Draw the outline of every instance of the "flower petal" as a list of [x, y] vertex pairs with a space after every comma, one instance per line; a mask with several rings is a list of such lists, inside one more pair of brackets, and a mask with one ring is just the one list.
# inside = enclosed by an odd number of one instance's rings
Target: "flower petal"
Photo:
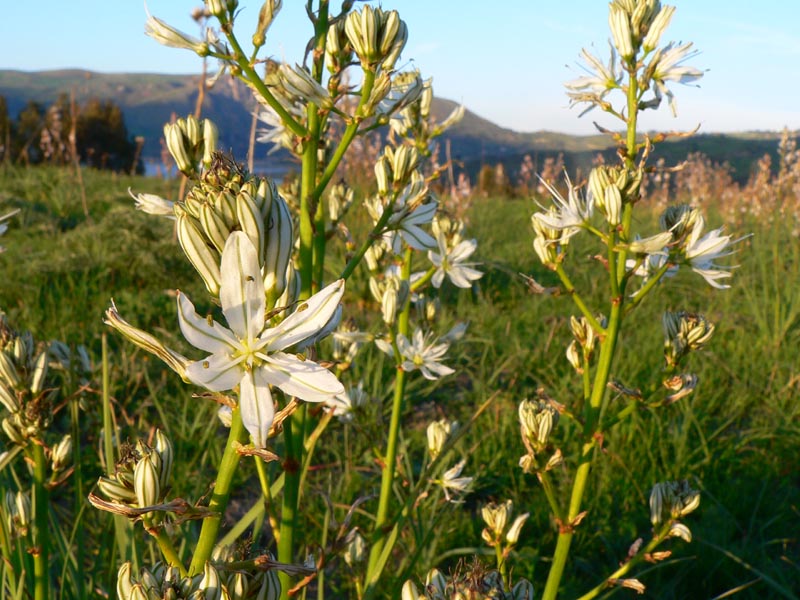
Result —
[[239, 398], [239, 405], [243, 424], [251, 436], [255, 448], [265, 448], [268, 432], [274, 420], [274, 402], [267, 382], [261, 370], [255, 369], [254, 371], [246, 372], [240, 381]]
[[186, 369], [186, 376], [194, 383], [202, 386], [212, 391], [221, 391], [233, 389], [241, 381], [243, 370], [239, 365], [240, 360], [234, 360], [226, 353], [220, 352], [209, 356], [204, 360], [192, 362]]
[[315, 334], [327, 325], [337, 308], [344, 292], [345, 283], [342, 278], [330, 284], [299, 306], [298, 309], [276, 327], [263, 333], [262, 340], [269, 340], [265, 351], [279, 351], [299, 343]]
[[198, 315], [192, 302], [187, 296], [178, 291], [178, 317], [181, 330], [186, 340], [196, 348], [213, 353], [221, 351], [226, 351], [238, 345], [238, 341], [230, 330], [214, 321]]
[[333, 396], [344, 392], [344, 387], [331, 372], [310, 360], [302, 360], [290, 354], [279, 352], [269, 356], [266, 364], [261, 367], [260, 371], [265, 380], [279, 388], [287, 394], [309, 402], [320, 402], [328, 400]]
[[240, 338], [252, 340], [257, 337], [264, 327], [265, 311], [265, 298], [263, 281], [255, 247], [244, 232], [238, 231], [230, 234], [227, 240], [222, 254], [221, 267], [220, 301], [223, 313], [230, 327]]

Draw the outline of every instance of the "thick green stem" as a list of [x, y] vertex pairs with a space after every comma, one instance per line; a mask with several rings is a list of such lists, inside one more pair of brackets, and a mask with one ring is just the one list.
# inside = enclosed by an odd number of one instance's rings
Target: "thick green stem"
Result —
[[218, 471], [213, 493], [209, 502], [208, 509], [214, 514], [204, 518], [199, 538], [189, 570], [189, 575], [194, 575], [202, 572], [205, 564], [210, 558], [218, 536], [222, 518], [230, 497], [231, 485], [240, 457], [237, 451], [237, 446], [244, 441], [246, 432], [243, 426], [239, 408], [235, 407], [232, 412], [231, 425], [228, 438]]
[[49, 596], [49, 589], [50, 585], [48, 570], [49, 552], [48, 505], [48, 495], [46, 486], [47, 468], [47, 461], [42, 445], [33, 443], [31, 452], [34, 465], [33, 476], [33, 490], [32, 499], [34, 514], [33, 545], [31, 552], [34, 562], [34, 600], [47, 600]]
[[301, 288], [300, 299], [307, 299], [313, 293], [314, 281], [314, 226], [312, 222], [312, 214], [315, 209], [316, 200], [313, 196], [315, 184], [317, 165], [317, 146], [319, 138], [319, 116], [317, 106], [309, 103], [307, 112], [309, 125], [309, 136], [302, 156], [299, 222], [299, 237], [300, 245], [298, 255], [298, 268], [301, 279]]
[[[299, 493], [299, 485], [302, 454], [303, 416], [298, 414], [306, 407], [302, 407], [284, 422], [284, 437], [286, 452], [286, 458], [284, 462], [284, 489], [283, 493], [278, 551], [278, 560], [285, 563], [292, 563], [294, 559], [294, 541]], [[289, 576], [281, 570], [279, 577], [281, 584], [281, 600], [287, 600], [291, 582]]]

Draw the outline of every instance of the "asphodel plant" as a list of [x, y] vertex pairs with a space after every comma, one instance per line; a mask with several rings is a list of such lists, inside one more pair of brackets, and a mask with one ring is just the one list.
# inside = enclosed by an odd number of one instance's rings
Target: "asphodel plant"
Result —
[[[655, 144], [669, 136], [640, 134], [637, 127], [641, 112], [659, 107], [665, 97], [674, 113], [676, 103], [670, 83], [690, 83], [700, 78], [704, 72], [683, 63], [695, 55], [691, 44], [661, 43], [675, 9], [656, 0], [615, 0], [609, 4], [610, 56], [607, 64], [586, 50], [581, 51], [587, 74], [566, 84], [572, 104], [605, 112], [623, 125], [622, 134], [602, 129], [617, 141], [620, 164], [595, 166], [584, 185], [566, 178], [563, 188], [545, 181], [554, 203], [533, 215], [534, 249], [541, 263], [557, 275], [564, 290], [572, 299], [578, 312], [570, 321], [573, 338], [565, 354], [580, 380], [580, 401], [570, 405], [560, 403], [540, 391], [536, 399], [523, 401], [518, 410], [526, 453], [519, 462], [524, 472], [537, 475], [558, 526], [558, 537], [543, 596], [547, 600], [557, 597], [573, 539], [585, 521], [584, 498], [589, 488], [592, 464], [603, 458], [599, 448], [604, 436], [641, 406], [658, 407], [669, 405], [693, 393], [699, 379], [685, 368], [687, 356], [707, 343], [715, 327], [702, 315], [681, 311], [664, 314], [665, 362], [651, 396], [625, 385], [612, 376], [623, 348], [617, 343], [631, 313], [662, 283], [684, 268], [693, 271], [715, 288], [726, 288], [734, 267], [717, 261], [731, 254], [736, 241], [718, 229], [707, 231], [701, 209], [686, 205], [672, 206], [661, 215], [658, 231], [638, 231], [639, 225], [650, 220], [633, 216], [649, 209], [640, 205], [642, 183], [648, 171], [647, 162]], [[664, 559], [670, 553], [653, 550], [670, 535], [691, 541], [690, 531], [677, 520], [698, 507], [700, 496], [685, 482], [656, 483], [651, 496], [653, 532], [651, 542], [636, 541], [619, 569], [582, 598], [592, 598], [614, 584], [643, 592], [644, 584], [628, 576], [639, 561]], [[598, 246], [596, 265], [605, 284], [606, 302], [594, 307], [569, 274], [571, 241], [579, 235], [590, 236]], [[573, 440], [556, 443], [558, 421], [572, 418], [581, 433], [575, 448]], [[553, 478], [566, 467], [571, 473], [571, 492], [567, 498], [559, 497]], [[625, 402], [609, 402], [612, 396], [624, 398]]]
[[[189, 182], [185, 196], [170, 200], [147, 194], [133, 195], [140, 210], [174, 219], [178, 241], [221, 314], [201, 315], [187, 294], [177, 291], [177, 322], [186, 341], [197, 350], [196, 358], [184, 356], [123, 318], [114, 304], [107, 312], [105, 321], [133, 343], [157, 356], [186, 382], [206, 389], [202, 395], [220, 404], [219, 417], [230, 430], [208, 503], [197, 504], [175, 496], [170, 483], [171, 444], [161, 432], [154, 442], [140, 441], [118, 458], [116, 470], [100, 480], [90, 500], [97, 507], [142, 523], [162, 552], [162, 563], [135, 572], [126, 562], [119, 571], [119, 599], [162, 597], [168, 589], [209, 598], [290, 597], [312, 581], [323, 594], [325, 566], [341, 557], [353, 566], [352, 587], [358, 596], [375, 597], [397, 559], [397, 540], [422, 548], [426, 542], [404, 527], [423, 503], [433, 517], [448, 502], [460, 502], [473, 480], [462, 473], [467, 461], [452, 459], [459, 432], [444, 439], [421, 473], [402, 473], [410, 488], [398, 499], [397, 488], [408, 377], [419, 375], [430, 381], [454, 373], [444, 362], [448, 348], [465, 334], [463, 324], [438, 334], [435, 307], [422, 292], [446, 283], [467, 289], [482, 275], [469, 260], [477, 243], [466, 237], [463, 223], [443, 213], [429, 182], [439, 174], [428, 162], [435, 138], [462, 116], [461, 108], [439, 124], [431, 117], [432, 87], [417, 71], [396, 72], [408, 29], [396, 11], [345, 2], [337, 13], [326, 0], [306, 3], [312, 31], [303, 65], [258, 59], [282, 4], [274, 0], [264, 2], [248, 51], [237, 34], [237, 1], [207, 1], [204, 10], [216, 23], [202, 40], [188, 35], [151, 16], [145, 31], [159, 42], [220, 60], [220, 76], [234, 76], [249, 86], [261, 107], [259, 117], [267, 126], [259, 138], [291, 152], [300, 163], [299, 179], [279, 190], [271, 180], [245, 171], [235, 160], [216, 151], [218, 132], [212, 121], [186, 117], [164, 127], [167, 147]], [[349, 509], [336, 527], [325, 522], [318, 540], [309, 539], [313, 527], [301, 509], [313, 448], [335, 415], [345, 423], [366, 394], [350, 368], [365, 341], [373, 340], [391, 361], [389, 424], [378, 449], [381, 458], [365, 468], [376, 477], [362, 496], [335, 500]], [[229, 549], [235, 540], [221, 529], [236, 468], [244, 458], [254, 459], [263, 496], [253, 507], [267, 512], [275, 551], [254, 555]], [[346, 184], [330, 185], [354, 139], [383, 128], [392, 131], [374, 167], [375, 185], [359, 204]], [[381, 330], [364, 334], [342, 320], [345, 287], [363, 259]], [[355, 239], [344, 220], [360, 204], [371, 227], [361, 240]], [[195, 542], [178, 547], [175, 528], [190, 519], [203, 522]], [[326, 259], [333, 244], [344, 242], [345, 265], [336, 269]], [[334, 332], [334, 360], [323, 360], [316, 343]], [[419, 551], [402, 558], [406, 571], [412, 567]], [[308, 402], [329, 406], [327, 412], [307, 411]], [[413, 262], [430, 261], [425, 271], [412, 273]]]

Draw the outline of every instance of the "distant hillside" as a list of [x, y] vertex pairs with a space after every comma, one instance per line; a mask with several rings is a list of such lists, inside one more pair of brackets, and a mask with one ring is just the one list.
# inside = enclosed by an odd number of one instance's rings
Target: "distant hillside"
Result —
[[[145, 157], [159, 157], [162, 126], [174, 114], [182, 116], [193, 112], [198, 92], [198, 76], [150, 74], [105, 74], [79, 70], [28, 72], [0, 70], [0, 94], [6, 97], [12, 118], [31, 99], [48, 105], [60, 94], [74, 92], [78, 101], [93, 97], [112, 99], [122, 107], [130, 134], [145, 136]], [[527, 153], [540, 165], [546, 157], [563, 153], [568, 168], [588, 169], [597, 152], [613, 159], [614, 149], [608, 137], [602, 135], [574, 136], [546, 131], [523, 133], [503, 128], [467, 110], [464, 119], [448, 133], [452, 156], [474, 175], [482, 164], [503, 163], [512, 176]], [[691, 152], [703, 152], [716, 162], [730, 162], [739, 181], [746, 180], [755, 162], [766, 153], [775, 154], [779, 135], [776, 131], [737, 134], [703, 134], [684, 140], [672, 141], [658, 146], [657, 155], [671, 164], [683, 159]], [[206, 96], [203, 112], [220, 125], [220, 147], [232, 150], [238, 156], [245, 156], [254, 104], [248, 90], [236, 80], [224, 78]], [[448, 99], [434, 99], [433, 112], [439, 118], [443, 118], [457, 105]]]

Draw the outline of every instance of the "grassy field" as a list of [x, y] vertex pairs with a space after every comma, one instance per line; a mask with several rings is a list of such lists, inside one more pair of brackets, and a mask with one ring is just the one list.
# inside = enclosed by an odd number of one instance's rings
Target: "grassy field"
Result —
[[[686, 520], [695, 536], [690, 546], [678, 541], [670, 560], [638, 570], [651, 598], [716, 598], [735, 591], [740, 598], [796, 597], [800, 586], [800, 423], [798, 343], [800, 304], [800, 245], [792, 234], [794, 224], [781, 220], [770, 226], [747, 224], [754, 236], [740, 246], [732, 289], [717, 293], [696, 276], [683, 274], [648, 299], [627, 328], [613, 376], [630, 387], [645, 389], [660, 382], [663, 341], [660, 316], [664, 309], [701, 311], [718, 326], [709, 350], [692, 359], [701, 384], [693, 395], [662, 411], [639, 410], [608, 435], [590, 482], [592, 491], [568, 567], [563, 596], [571, 599], [604, 579], [624, 558], [632, 541], [650, 532], [648, 493], [655, 481], [688, 478], [702, 493], [701, 507]], [[408, 447], [424, 448], [424, 428], [431, 418], [443, 416], [465, 423], [484, 399], [495, 399], [461, 443], [477, 485], [465, 501], [437, 525], [415, 575], [431, 566], [452, 567], [460, 558], [482, 553], [480, 508], [486, 501], [513, 499], [516, 511], [531, 513], [512, 563], [514, 575], [528, 577], [541, 589], [557, 534], [539, 483], [516, 466], [524, 450], [518, 433], [517, 404], [540, 388], [568, 407], [578, 393], [572, 369], [564, 357], [573, 305], [563, 295], [530, 293], [522, 273], [546, 286], [556, 286], [555, 276], [541, 269], [531, 247], [530, 215], [536, 207], [531, 200], [477, 199], [467, 214], [485, 274], [474, 290], [442, 291], [440, 317], [446, 324], [469, 320], [466, 339], [452, 350], [448, 362], [458, 373], [435, 384], [414, 382], [409, 389]], [[158, 333], [166, 343], [190, 354], [178, 331], [173, 290], [179, 288], [198, 300], [204, 293], [175, 241], [171, 223], [136, 212], [126, 188], [172, 196], [178, 183], [86, 172], [89, 218], [84, 217], [79, 186], [69, 170], [0, 170], [0, 215], [16, 207], [22, 209], [2, 239], [0, 304], [14, 328], [30, 330], [37, 339], [86, 345], [96, 366], [100, 361], [103, 312], [113, 297], [122, 314], [141, 328]], [[119, 426], [132, 438], [157, 426], [166, 428], [176, 446], [174, 486], [183, 498], [198, 499], [208, 492], [209, 475], [220, 458], [223, 443], [212, 405], [194, 398], [174, 374], [117, 336], [110, 335], [111, 391]], [[112, 590], [116, 569], [111, 518], [88, 507], [78, 514], [56, 504], [53, 511], [54, 531], [64, 531], [52, 566], [65, 598], [75, 597], [81, 572], [90, 590]], [[368, 475], [345, 468], [354, 457], [369, 456], [390, 404], [384, 398], [347, 427], [337, 426], [315, 458], [312, 490], [338, 486], [357, 495], [375, 487]], [[88, 491], [101, 471], [96, 453], [102, 424], [98, 371], [81, 404], [80, 431], [84, 460], [73, 476], [71, 489]], [[254, 469], [248, 465], [239, 472], [230, 522], [248, 509], [259, 490]], [[354, 368], [370, 390], [381, 391], [382, 357], [375, 348], [367, 348]], [[357, 272], [346, 299], [345, 317], [366, 314], [359, 308], [370, 300], [365, 276]], [[313, 521], [324, 513], [323, 494], [309, 494], [304, 508]], [[567, 422], [557, 432], [564, 449], [580, 444]], [[326, 581], [333, 591], [346, 589], [346, 564]], [[575, 284], [591, 299], [593, 285], [588, 279]], [[555, 479], [562, 494], [569, 492], [567, 475]], [[0, 476], [6, 482], [15, 476], [6, 469]], [[720, 222], [710, 207], [709, 222]], [[259, 543], [269, 546], [268, 530]]]

